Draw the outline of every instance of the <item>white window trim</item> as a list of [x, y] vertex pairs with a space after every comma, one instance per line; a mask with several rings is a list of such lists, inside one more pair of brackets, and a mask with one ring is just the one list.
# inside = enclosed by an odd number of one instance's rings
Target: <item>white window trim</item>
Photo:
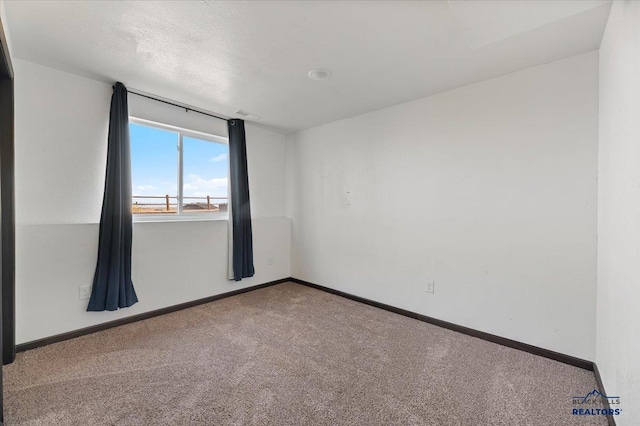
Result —
[[175, 214], [133, 214], [133, 222], [136, 223], [170, 222], [189, 222], [212, 221], [226, 221], [229, 219], [228, 212], [224, 212], [220, 213], [186, 213], [181, 215]]
[[[228, 145], [228, 138], [221, 136], [191, 130], [130, 116], [129, 122], [178, 133], [179, 138], [178, 159], [178, 191], [177, 208], [178, 212], [175, 214], [164, 214], [160, 213], [150, 214], [132, 214], [133, 222], [148, 223], [154, 222], [213, 221], [228, 220], [229, 216], [228, 212], [208, 213], [196, 213], [198, 212], [186, 213], [182, 213], [182, 204], [180, 201], [183, 197], [183, 159], [182, 140], [184, 136], [191, 137], [202, 140]], [[228, 188], [227, 204], [230, 205], [230, 188]], [[228, 183], [231, 177], [228, 174]]]

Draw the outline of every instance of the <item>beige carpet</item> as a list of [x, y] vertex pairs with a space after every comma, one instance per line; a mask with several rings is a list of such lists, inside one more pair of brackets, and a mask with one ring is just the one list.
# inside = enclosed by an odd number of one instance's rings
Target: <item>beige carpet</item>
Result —
[[596, 386], [593, 373], [441, 328], [297, 284], [286, 283], [18, 354], [15, 363], [4, 368], [6, 425], [432, 425], [537, 425], [606, 424], [606, 418], [576, 418], [571, 415], [571, 396], [587, 393]]

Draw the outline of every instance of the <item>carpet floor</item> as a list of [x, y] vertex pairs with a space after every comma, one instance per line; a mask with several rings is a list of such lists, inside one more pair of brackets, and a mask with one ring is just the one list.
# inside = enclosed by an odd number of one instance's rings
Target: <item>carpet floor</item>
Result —
[[571, 416], [572, 396], [585, 394], [597, 386], [592, 372], [464, 335], [298, 284], [285, 283], [21, 353], [13, 364], [4, 367], [5, 419], [7, 425], [437, 425], [558, 425], [607, 424], [604, 417]]

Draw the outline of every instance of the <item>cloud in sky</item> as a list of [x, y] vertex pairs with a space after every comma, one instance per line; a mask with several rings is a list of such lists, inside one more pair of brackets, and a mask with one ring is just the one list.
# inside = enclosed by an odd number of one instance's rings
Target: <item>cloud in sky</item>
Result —
[[153, 185], [138, 185], [134, 188], [139, 192], [142, 193], [146, 193], [150, 192], [157, 191], [157, 187], [156, 187]]
[[[133, 186], [133, 197], [140, 196], [163, 196], [166, 194], [174, 198], [177, 194], [176, 183], [155, 182], [158, 184], [156, 185], [147, 184], [137, 185]], [[142, 202], [141, 198], [133, 201]]]
[[210, 161], [215, 162], [219, 162], [226, 161], [228, 157], [228, 154], [226, 153], [222, 153], [218, 155], [211, 158], [210, 157]]
[[228, 178], [219, 178], [205, 179], [198, 175], [192, 174], [187, 176], [183, 185], [184, 193], [185, 196], [212, 196], [225, 197], [227, 196], [228, 182]]

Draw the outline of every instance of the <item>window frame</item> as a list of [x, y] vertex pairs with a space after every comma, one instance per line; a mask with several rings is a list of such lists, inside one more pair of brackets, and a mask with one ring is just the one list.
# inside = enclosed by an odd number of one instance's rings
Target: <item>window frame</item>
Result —
[[[228, 220], [229, 216], [229, 211], [223, 212], [197, 212], [183, 213], [183, 183], [184, 179], [183, 174], [183, 137], [189, 137], [210, 142], [223, 144], [228, 146], [228, 137], [220, 136], [187, 129], [132, 116], [129, 116], [129, 123], [131, 123], [177, 133], [178, 137], [177, 156], [178, 165], [177, 172], [178, 185], [177, 204], [177, 211], [173, 214], [150, 214], [140, 213], [132, 214], [133, 222], [163, 222], [186, 221], [209, 221]], [[229, 209], [231, 204], [229, 183], [230, 177], [230, 167], [227, 159], [227, 179], [228, 184], [227, 193], [227, 202]]]

